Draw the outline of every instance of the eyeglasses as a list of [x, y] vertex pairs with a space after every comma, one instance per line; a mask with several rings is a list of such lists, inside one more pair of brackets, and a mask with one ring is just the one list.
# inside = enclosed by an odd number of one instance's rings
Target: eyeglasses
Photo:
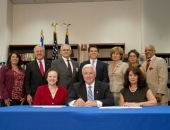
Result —
[[128, 57], [132, 58], [136, 58], [138, 56], [133, 55]]
[[149, 49], [147, 50], [144, 51], [146, 52], [150, 52], [154, 50]]

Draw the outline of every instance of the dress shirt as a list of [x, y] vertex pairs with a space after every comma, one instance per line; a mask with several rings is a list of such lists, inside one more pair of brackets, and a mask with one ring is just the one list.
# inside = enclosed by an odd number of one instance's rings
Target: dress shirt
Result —
[[92, 60], [90, 58], [90, 63], [92, 66], [93, 62], [94, 61], [96, 62], [94, 62], [94, 66], [96, 69], [97, 62], [97, 58], [96, 60]]
[[73, 67], [70, 57], [69, 58], [69, 59], [67, 59], [62, 56], [63, 59], [68, 69], [68, 61], [66, 60], [69, 60], [69, 62], [71, 66], [72, 74], [73, 72]]
[[[93, 99], [94, 99], [94, 89], [95, 81], [90, 85], [89, 85], [86, 83], [85, 82], [86, 88], [87, 94], [88, 94], [88, 90], [89, 88], [87, 87], [91, 86], [93, 88], [91, 88], [93, 95]], [[97, 106], [100, 107], [102, 106], [102, 102], [98, 100], [94, 100], [95, 101], [97, 102]], [[74, 100], [68, 103], [69, 106], [75, 106], [72, 104], [74, 104], [76, 100]], [[88, 95], [86, 96], [88, 97]]]
[[[43, 66], [44, 72], [45, 75], [45, 62], [43, 58], [41, 61]], [[37, 62], [40, 69], [40, 62], [39, 61], [41, 60], [37, 60]]]
[[152, 56], [150, 59], [146, 59], [152, 61], [155, 56], [156, 55]]

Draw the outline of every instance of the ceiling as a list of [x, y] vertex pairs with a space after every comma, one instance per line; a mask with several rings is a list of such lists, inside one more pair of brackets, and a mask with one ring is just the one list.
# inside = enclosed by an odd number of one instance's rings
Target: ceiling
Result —
[[40, 4], [55, 3], [66, 3], [81, 2], [92, 2], [107, 1], [134, 1], [132, 0], [9, 0], [14, 4]]

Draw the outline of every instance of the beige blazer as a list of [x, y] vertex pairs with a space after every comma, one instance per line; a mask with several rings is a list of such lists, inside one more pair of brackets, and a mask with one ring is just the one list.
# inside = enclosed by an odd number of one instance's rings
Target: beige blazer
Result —
[[120, 61], [118, 64], [117, 68], [113, 71], [115, 72], [112, 72], [112, 69], [114, 62], [113, 63], [109, 65], [108, 69], [108, 73], [110, 84], [110, 88], [111, 92], [121, 92], [119, 91], [123, 88], [124, 76], [124, 75], [126, 71], [129, 66], [127, 63]]
[[[150, 62], [150, 66], [148, 67], [148, 71], [146, 73], [148, 86], [151, 90], [154, 95], [158, 94], [156, 93], [165, 94], [162, 96], [162, 100], [161, 103], [164, 103], [168, 101], [168, 95], [167, 91], [168, 93], [167, 87], [168, 77], [168, 73], [166, 61], [162, 58], [154, 56], [152, 60]], [[142, 65], [145, 71], [146, 71], [146, 67], [147, 61], [145, 61]]]

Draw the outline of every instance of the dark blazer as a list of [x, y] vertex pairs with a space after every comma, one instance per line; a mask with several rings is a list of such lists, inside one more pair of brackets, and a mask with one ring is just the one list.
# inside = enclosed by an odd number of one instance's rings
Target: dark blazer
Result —
[[71, 62], [73, 67], [73, 71], [72, 76], [70, 73], [67, 66], [64, 61], [63, 58], [59, 58], [61, 59], [58, 59], [52, 62], [51, 67], [57, 69], [59, 72], [59, 77], [58, 84], [64, 87], [68, 90], [69, 94], [71, 92], [73, 83], [79, 82], [78, 81], [78, 63], [75, 61], [71, 59]]
[[[108, 69], [107, 64], [99, 60], [97, 60], [96, 71], [96, 80], [97, 80], [108, 83], [109, 82], [108, 73]], [[90, 60], [86, 60], [88, 61], [85, 61], [80, 64], [79, 73], [79, 82], [82, 81], [84, 81], [82, 74], [82, 69], [84, 65], [89, 64], [90, 64]]]
[[[12, 92], [14, 81], [14, 73], [12, 69], [11, 69], [7, 66], [2, 66], [0, 70], [0, 96], [4, 99], [11, 98], [12, 96]], [[23, 85], [23, 98], [25, 95], [24, 82]], [[22, 67], [21, 70], [25, 78], [25, 71]]]
[[64, 105], [64, 102], [68, 95], [67, 89], [63, 88], [65, 87], [58, 86], [58, 89], [55, 96], [54, 97], [53, 99], [52, 96], [48, 87], [48, 85], [42, 85], [44, 86], [39, 86], [36, 92], [34, 99], [33, 105]]
[[[38, 60], [33, 60], [35, 61], [32, 61], [28, 63], [27, 62], [26, 69], [25, 84], [26, 94], [29, 94], [34, 97], [36, 91], [39, 85], [40, 86], [46, 84], [47, 84], [47, 82], [44, 75], [43, 77], [42, 75], [39, 68], [37, 61]], [[45, 60], [44, 58], [45, 64], [45, 73], [51, 66], [51, 61], [49, 60]]]
[[[113, 97], [109, 89], [110, 89], [109, 85], [110, 84], [99, 81], [96, 80], [95, 82], [94, 91], [94, 100], [98, 100], [102, 102], [103, 103], [102, 106], [114, 106], [114, 102]], [[65, 102], [66, 104], [67, 106], [68, 104], [68, 103], [74, 100], [76, 100], [81, 97], [86, 103], [87, 99], [87, 93], [86, 86], [84, 81], [83, 81], [81, 82], [80, 82], [73, 84], [73, 89], [71, 93], [69, 95]]]

